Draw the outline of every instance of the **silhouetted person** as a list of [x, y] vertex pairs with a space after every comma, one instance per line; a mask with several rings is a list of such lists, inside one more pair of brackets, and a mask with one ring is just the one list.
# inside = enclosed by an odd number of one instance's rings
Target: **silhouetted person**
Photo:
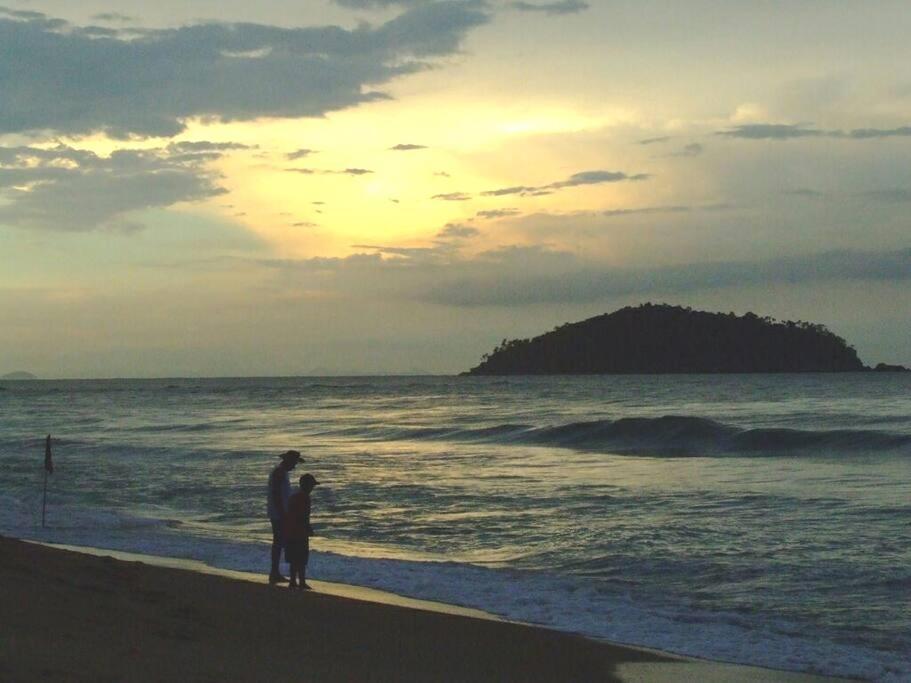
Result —
[[270, 585], [289, 580], [281, 575], [279, 567], [284, 539], [284, 532], [283, 527], [288, 507], [288, 503], [291, 493], [289, 473], [301, 459], [301, 454], [295, 450], [290, 450], [280, 455], [281, 461], [272, 471], [269, 476], [267, 492], [267, 511], [271, 522], [273, 538], [271, 552], [271, 569], [269, 577]]
[[297, 589], [310, 590], [310, 586], [306, 582], [306, 569], [309, 558], [309, 539], [314, 533], [310, 522], [311, 508], [311, 492], [318, 482], [312, 474], [306, 473], [299, 480], [300, 491], [290, 496], [285, 526], [286, 550], [286, 556], [290, 564], [290, 578], [289, 589]]

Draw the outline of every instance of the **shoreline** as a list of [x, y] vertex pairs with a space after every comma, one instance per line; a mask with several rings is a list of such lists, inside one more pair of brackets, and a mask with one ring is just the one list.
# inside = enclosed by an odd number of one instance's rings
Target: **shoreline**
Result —
[[[196, 561], [0, 537], [0, 579], [8, 588], [0, 599], [0, 611], [11, 615], [0, 628], [0, 678], [7, 680], [95, 680], [99, 678], [158, 680], [173, 676], [206, 680], [230, 672], [229, 680], [260, 680], [263, 676], [278, 680], [601, 680], [635, 683], [687, 680], [817, 682], [843, 679], [702, 660], [598, 640], [505, 620], [484, 612], [442, 603], [412, 599], [379, 590], [313, 580], [314, 592], [302, 594], [268, 586], [265, 576], [216, 568]], [[136, 666], [148, 652], [156, 653], [151, 674], [139, 674]], [[60, 642], [53, 633], [70, 626], [67, 637]], [[133, 634], [118, 650], [117, 636]]]

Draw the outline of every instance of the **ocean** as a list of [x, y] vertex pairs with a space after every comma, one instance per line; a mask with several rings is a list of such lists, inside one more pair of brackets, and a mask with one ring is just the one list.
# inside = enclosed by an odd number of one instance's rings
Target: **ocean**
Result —
[[[314, 492], [312, 577], [478, 608], [518, 621], [694, 656], [763, 666], [884, 681], [911, 681], [911, 375], [865, 373], [832, 375], [521, 377], [416, 377], [50, 381], [0, 381], [0, 533], [17, 537], [194, 559], [218, 567], [267, 573], [270, 530], [265, 514], [266, 479], [280, 452], [301, 449], [305, 461], [291, 476], [313, 472], [322, 484]], [[55, 470], [49, 479], [47, 530], [40, 529], [44, 437], [53, 433]]]

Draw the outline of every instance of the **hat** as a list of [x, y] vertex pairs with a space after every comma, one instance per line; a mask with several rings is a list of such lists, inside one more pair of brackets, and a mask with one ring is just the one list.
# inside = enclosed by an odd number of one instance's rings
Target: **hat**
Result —
[[300, 477], [299, 483], [302, 488], [308, 482], [313, 486], [319, 485], [319, 483], [314, 476], [310, 473], [306, 473]]
[[292, 461], [296, 463], [302, 459], [301, 452], [294, 450], [289, 450], [279, 456], [283, 461]]

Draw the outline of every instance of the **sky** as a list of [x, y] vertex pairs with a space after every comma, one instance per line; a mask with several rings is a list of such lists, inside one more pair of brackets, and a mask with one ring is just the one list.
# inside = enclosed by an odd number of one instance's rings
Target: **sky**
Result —
[[259, 0], [106, 0], [0, 0], [0, 192], [0, 372], [29, 371], [43, 377], [232, 376], [460, 372], [503, 339], [535, 336], [561, 324], [648, 301], [822, 323], [854, 345], [863, 361], [911, 364], [911, 13], [904, 1], [760, 0]]

